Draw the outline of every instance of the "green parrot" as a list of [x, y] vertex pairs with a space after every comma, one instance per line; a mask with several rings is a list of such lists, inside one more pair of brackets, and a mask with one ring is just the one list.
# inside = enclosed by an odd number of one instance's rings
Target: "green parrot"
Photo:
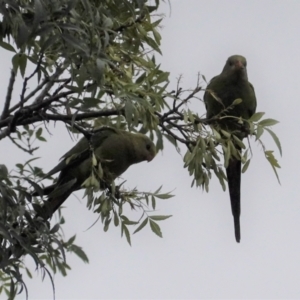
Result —
[[[62, 156], [60, 163], [47, 173], [45, 177], [50, 176], [58, 172], [60, 172], [56, 183], [43, 189], [42, 195], [48, 195], [48, 199], [45, 204], [47, 212], [44, 210], [42, 214], [45, 219], [49, 218], [62, 204], [69, 196], [72, 192], [82, 188], [84, 181], [91, 175], [92, 167], [92, 163], [90, 147], [92, 147], [96, 158], [101, 164], [103, 175], [100, 181], [100, 188], [104, 188], [116, 178], [122, 174], [133, 164], [139, 163], [143, 161], [150, 161], [155, 157], [156, 153], [155, 145], [146, 135], [138, 133], [134, 134], [126, 131], [107, 127], [102, 127], [95, 132], [91, 137], [89, 142], [85, 137], [81, 138], [75, 146]], [[32, 196], [38, 195], [37, 190]]]
[[[204, 100], [207, 112], [207, 118], [209, 119], [217, 115], [233, 103], [233, 101], [239, 98], [243, 101], [221, 115], [224, 115], [239, 117], [245, 119], [249, 119], [255, 112], [257, 107], [255, 92], [252, 84], [248, 81], [247, 70], [247, 63], [246, 58], [240, 55], [233, 55], [228, 58], [221, 74], [212, 78], [208, 85], [204, 96]], [[231, 207], [234, 220], [235, 234], [236, 241], [239, 242], [241, 237], [240, 230], [240, 197], [241, 175], [241, 161], [235, 158], [231, 158], [226, 169], [231, 203]], [[230, 118], [224, 118], [221, 120], [217, 120], [220, 127], [226, 131], [233, 132], [240, 139], [242, 139], [247, 135], [241, 128], [236, 119]], [[241, 151], [241, 150], [236, 144], [236, 148]]]

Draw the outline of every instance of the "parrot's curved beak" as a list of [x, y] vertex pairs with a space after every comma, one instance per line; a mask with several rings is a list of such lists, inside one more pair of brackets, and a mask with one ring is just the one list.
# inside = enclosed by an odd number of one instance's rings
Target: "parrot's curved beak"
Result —
[[147, 158], [147, 162], [149, 162], [153, 160], [154, 156], [148, 156]]
[[146, 159], [148, 163], [149, 162], [153, 160], [153, 159], [156, 155], [156, 153], [152, 153], [148, 155], [147, 155]]
[[243, 64], [240, 60], [237, 60], [234, 65], [236, 70], [243, 70], [245, 68]]

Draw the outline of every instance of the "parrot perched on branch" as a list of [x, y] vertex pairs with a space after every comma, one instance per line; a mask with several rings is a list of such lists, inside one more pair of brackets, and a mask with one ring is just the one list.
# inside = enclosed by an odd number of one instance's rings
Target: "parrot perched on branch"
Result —
[[[246, 58], [240, 55], [233, 55], [228, 58], [221, 74], [212, 78], [208, 85], [204, 96], [204, 100], [207, 112], [207, 118], [209, 119], [217, 115], [224, 116], [231, 116], [248, 120], [256, 111], [256, 98], [253, 86], [248, 80], [247, 71], [247, 63]], [[240, 242], [240, 197], [241, 175], [241, 160], [232, 157], [229, 161], [228, 166], [226, 170], [228, 182], [232, 213], [234, 218], [235, 236], [237, 242]], [[246, 132], [241, 130], [241, 125], [238, 123], [236, 118], [224, 118], [221, 120], [217, 118], [216, 121], [221, 129], [231, 132], [241, 140], [247, 135]], [[237, 99], [241, 99], [243, 101], [227, 110], [226, 109]], [[240, 147], [235, 144], [236, 148], [241, 151]]]
[[66, 154], [61, 157], [62, 161], [48, 173], [45, 177], [49, 177], [58, 172], [60, 172], [56, 183], [44, 188], [41, 192], [36, 191], [33, 195], [48, 195], [48, 199], [46, 203], [46, 213], [44, 209], [41, 215], [45, 218], [50, 218], [53, 214], [69, 196], [72, 192], [82, 188], [82, 184], [91, 176], [93, 164], [93, 160], [91, 154], [93, 149], [97, 162], [96, 167], [99, 171], [98, 163], [101, 162], [102, 178], [98, 178], [100, 188], [104, 188], [116, 178], [122, 174], [133, 164], [139, 163], [143, 161], [150, 161], [155, 157], [156, 153], [155, 145], [146, 135], [138, 133], [134, 134], [126, 131], [107, 127], [102, 127], [91, 136], [90, 141], [85, 137], [81, 138], [75, 146], [69, 150]]

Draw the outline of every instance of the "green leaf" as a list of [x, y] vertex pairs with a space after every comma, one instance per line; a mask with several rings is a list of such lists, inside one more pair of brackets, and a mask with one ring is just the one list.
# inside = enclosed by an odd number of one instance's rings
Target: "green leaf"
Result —
[[152, 209], [155, 210], [156, 206], [156, 201], [154, 196], [152, 194], [151, 201], [152, 205]]
[[133, 113], [134, 108], [131, 101], [129, 100], [128, 99], [125, 103], [125, 114], [127, 122], [130, 124], [132, 123]]
[[241, 102], [242, 104], [242, 99], [240, 98], [235, 99], [232, 103], [232, 105], [234, 105], [235, 106], [240, 104]]
[[111, 220], [111, 218], [107, 217], [104, 224], [104, 232], [107, 232], [108, 231]]
[[160, 199], [168, 199], [173, 197], [175, 196], [168, 193], [165, 194], [155, 194], [154, 196]]
[[86, 110], [84, 109], [89, 109], [94, 108], [98, 106], [100, 102], [99, 99], [90, 97], [84, 97], [82, 100], [82, 102], [81, 109]]
[[173, 136], [167, 134], [163, 134], [164, 137], [167, 138], [168, 141], [173, 145], [174, 145], [178, 153], [180, 153], [180, 149], [177, 144], [177, 142], [174, 138]]
[[223, 191], [226, 191], [226, 187], [225, 183], [226, 177], [224, 173], [222, 168], [220, 167], [219, 169], [218, 167], [216, 171], [215, 169], [215, 174], [216, 174], [222, 187]]
[[234, 144], [237, 144], [240, 148], [245, 149], [246, 149], [246, 146], [244, 144], [237, 136], [233, 135], [233, 140], [234, 138], [235, 142]]
[[242, 169], [242, 173], [245, 173], [248, 168], [250, 163], [250, 159], [248, 159], [245, 164], [244, 164]]
[[54, 225], [50, 231], [51, 234], [53, 234], [59, 231], [60, 227], [60, 223], [59, 225], [58, 223]]
[[40, 0], [35, 0], [34, 2], [34, 6], [35, 10], [33, 24], [34, 27], [37, 27], [40, 22], [45, 20], [47, 17], [47, 13]]
[[264, 131], [264, 128], [262, 126], [258, 125], [257, 126], [256, 140], [260, 139], [260, 138], [262, 135]]
[[11, 277], [10, 287], [9, 296], [9, 300], [13, 300], [15, 298], [17, 290], [16, 291], [15, 284], [12, 278]]
[[166, 216], [160, 215], [156, 215], [154, 216], [150, 216], [149, 219], [156, 221], [166, 220], [167, 219], [173, 216], [171, 215]]
[[43, 129], [41, 126], [39, 129], [38, 127], [38, 129], [35, 134], [36, 134], [36, 137], [41, 136]]
[[62, 37], [68, 46], [69, 45], [70, 45], [76, 49], [82, 52], [87, 56], [89, 55], [89, 51], [87, 46], [80, 42], [81, 41], [75, 38], [71, 35], [64, 33], [63, 35], [62, 33]]
[[[43, 53], [50, 47], [57, 42], [57, 39], [58, 41], [60, 37], [57, 35], [53, 35], [55, 36], [51, 36], [43, 42], [42, 41], [41, 48], [40, 52]], [[30, 60], [30, 57], [29, 58]]]
[[34, 181], [30, 180], [30, 179], [25, 177], [24, 180], [28, 181], [33, 187], [35, 191], [38, 195], [42, 197], [44, 192], [44, 190]]
[[222, 145], [223, 150], [224, 154], [224, 166], [227, 167], [228, 167], [229, 163], [229, 161], [231, 154], [230, 148], [228, 145], [227, 147], [224, 145]]
[[113, 26], [113, 22], [111, 18], [104, 16], [103, 16], [104, 18], [103, 23], [103, 27], [106, 28], [111, 29]]
[[0, 223], [0, 234], [3, 238], [4, 237], [12, 243], [13, 243], [13, 239], [11, 237], [9, 232], [3, 223]]
[[144, 220], [137, 228], [133, 233], [134, 234], [138, 232], [143, 228], [145, 227], [148, 222], [148, 218], [145, 218]]
[[267, 130], [272, 137], [279, 150], [281, 157], [282, 155], [282, 149], [280, 141], [276, 134], [271, 130], [269, 128], [265, 128], [265, 130]]
[[162, 190], [162, 185], [153, 193], [154, 194], [158, 194], [156, 193], [160, 192], [161, 188]]
[[155, 40], [157, 44], [160, 44], [161, 38], [161, 36], [158, 31], [154, 28], [152, 30]]
[[[136, 225], [140, 222], [133, 221], [130, 221], [130, 220], [126, 218], [123, 222], [123, 224], [130, 225]], [[123, 218], [126, 216], [121, 216]]]
[[16, 51], [12, 45], [2, 41], [0, 41], [0, 47], [1, 47], [7, 50], [12, 52], [16, 52]]
[[76, 236], [77, 235], [72, 236], [66, 243], [68, 245], [69, 245], [73, 244], [74, 240], [75, 242]]
[[23, 54], [20, 54], [19, 57], [19, 65], [20, 71], [22, 78], [24, 78], [27, 62], [27, 55]]
[[280, 182], [278, 174], [276, 168], [280, 168], [280, 164], [279, 166], [277, 159], [274, 157], [273, 152], [274, 151], [265, 151], [265, 155], [267, 159], [271, 165], [279, 183], [280, 185]]
[[258, 112], [252, 115], [252, 117], [247, 121], [255, 122], [259, 121], [265, 113], [263, 112]]
[[[29, 269], [27, 268], [25, 268], [26, 273], [29, 278], [32, 279], [33, 277]], [[1, 293], [0, 292], [0, 294], [1, 294]]]
[[273, 152], [275, 151], [268, 150], [264, 152], [266, 153], [265, 154], [267, 157], [272, 166], [279, 168], [280, 168], [280, 164], [279, 166], [277, 159], [274, 157]]
[[76, 245], [72, 244], [69, 248], [68, 250], [74, 253], [80, 258], [81, 258], [83, 262], [88, 263], [89, 263], [89, 260], [86, 254], [82, 249], [82, 248]]
[[29, 34], [30, 36], [30, 31], [26, 24], [24, 22], [20, 22], [19, 26], [18, 27], [18, 33], [16, 39], [16, 43], [19, 48], [21, 48], [27, 41], [28, 43]]
[[268, 118], [270, 119], [265, 119], [259, 122], [258, 124], [265, 127], [266, 126], [271, 126], [275, 125], [279, 123], [277, 120], [272, 119]]
[[17, 73], [19, 66], [19, 54], [17, 54], [19, 53], [15, 54], [12, 58], [13, 69], [16, 74], [17, 74]]
[[162, 238], [162, 233], [158, 224], [152, 220], [150, 219], [149, 221], [151, 230], [157, 235]]
[[169, 72], [164, 72], [160, 74], [155, 81], [155, 84], [158, 84], [168, 81], [169, 76]]
[[44, 138], [45, 137], [40, 136], [36, 138], [39, 139], [37, 140], [44, 142], [48, 141]]
[[97, 73], [97, 81], [99, 84], [102, 80], [105, 70], [106, 62], [98, 58], [96, 59]]
[[114, 210], [114, 224], [116, 227], [119, 226], [119, 219], [118, 215]]
[[131, 242], [130, 235], [129, 231], [125, 224], [122, 222], [121, 231], [121, 236], [123, 236], [123, 233], [124, 231], [127, 241], [131, 247]]
[[41, 136], [43, 131], [43, 129], [41, 126], [35, 133], [37, 139], [44, 142], [47, 140], [45, 138]]
[[4, 164], [0, 164], [0, 179], [4, 179], [7, 178], [8, 174], [8, 170], [6, 166]]
[[231, 134], [230, 133], [226, 131], [221, 129], [222, 134], [226, 137], [229, 138], [231, 137]]
[[151, 37], [145, 37], [145, 40], [148, 45], [160, 54], [162, 55], [162, 53], [157, 44]]

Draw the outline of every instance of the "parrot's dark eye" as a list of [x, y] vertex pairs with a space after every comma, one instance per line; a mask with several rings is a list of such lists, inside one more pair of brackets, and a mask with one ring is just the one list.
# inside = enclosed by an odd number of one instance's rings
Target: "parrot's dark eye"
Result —
[[231, 61], [229, 61], [229, 66], [232, 66], [233, 64], [233, 62]]
[[151, 145], [149, 144], [147, 144], [146, 147], [147, 150], [150, 150], [151, 149]]

